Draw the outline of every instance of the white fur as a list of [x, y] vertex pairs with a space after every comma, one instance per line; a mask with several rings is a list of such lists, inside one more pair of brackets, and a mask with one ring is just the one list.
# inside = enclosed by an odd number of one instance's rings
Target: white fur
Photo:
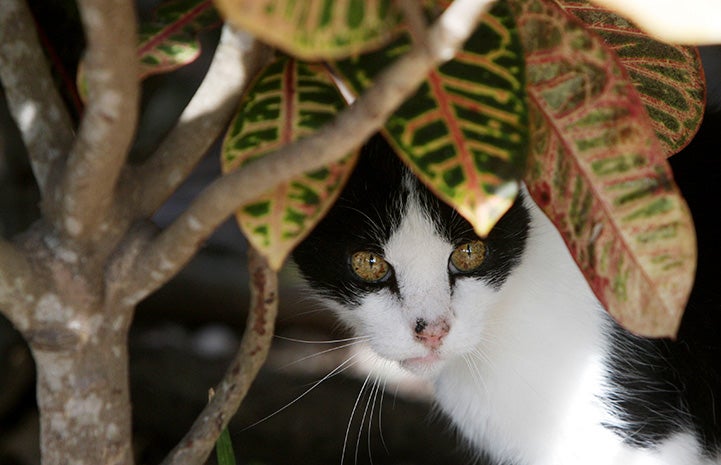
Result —
[[[601, 424], [615, 421], [605, 410], [598, 397], [603, 390], [603, 358], [607, 350], [608, 319], [569, 254], [561, 238], [549, 221], [531, 201], [526, 201], [532, 216], [530, 235], [522, 259], [499, 291], [475, 279], [458, 279], [452, 295], [447, 276], [447, 263], [454, 246], [436, 233], [433, 224], [411, 198], [407, 212], [385, 247], [385, 258], [394, 268], [401, 298], [387, 289], [363, 298], [360, 308], [337, 312], [359, 335], [370, 336], [370, 344], [375, 352], [435, 381], [437, 403], [473, 447], [487, 452], [496, 460], [531, 465], [706, 465], [713, 463], [701, 458], [697, 441], [691, 434], [675, 435], [655, 449], [643, 449], [626, 446], [618, 436]], [[436, 354], [440, 359], [413, 361], [432, 352], [415, 339], [413, 329], [418, 318], [432, 321], [443, 319], [450, 323], [450, 331]]]

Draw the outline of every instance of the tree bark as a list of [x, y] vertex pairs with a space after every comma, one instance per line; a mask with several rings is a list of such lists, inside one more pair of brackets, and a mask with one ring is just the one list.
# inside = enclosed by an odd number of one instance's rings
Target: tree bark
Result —
[[[133, 465], [131, 422], [131, 409], [128, 380], [128, 360], [125, 328], [118, 330], [117, 326], [125, 327], [130, 319], [115, 315], [131, 313], [127, 310], [121, 312], [105, 309], [100, 318], [98, 331], [83, 343], [64, 345], [62, 333], [48, 334], [40, 338], [35, 336], [31, 346], [37, 367], [37, 400], [41, 414], [41, 456], [43, 465], [88, 464]], [[52, 345], [47, 345], [47, 338], [56, 339]]]
[[40, 413], [40, 450], [43, 465], [133, 465], [130, 394], [129, 390], [127, 336], [133, 313], [133, 307], [125, 306], [110, 293], [105, 274], [107, 257], [80, 253], [58, 238], [58, 233], [41, 220], [17, 240], [15, 250], [25, 255], [25, 274], [32, 277], [34, 286], [25, 286], [21, 302], [10, 315], [13, 322], [29, 344], [36, 363], [37, 377], [37, 400]]

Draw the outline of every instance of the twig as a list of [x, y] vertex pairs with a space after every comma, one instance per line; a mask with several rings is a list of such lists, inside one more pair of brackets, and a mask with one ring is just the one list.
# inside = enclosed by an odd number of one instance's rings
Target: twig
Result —
[[89, 238], [105, 228], [109, 207], [113, 203], [116, 183], [126, 158], [134, 133], [137, 120], [139, 90], [137, 56], [137, 40], [133, 3], [126, 0], [80, 0], [78, 4], [85, 32], [87, 47], [83, 62], [88, 96], [88, 101], [79, 130], [78, 136], [68, 158], [59, 188], [53, 197], [52, 206], [45, 210], [55, 227], [71, 237], [82, 239]]
[[55, 86], [36, 33], [32, 16], [24, 0], [4, 0], [0, 12], [0, 76], [10, 111], [19, 129], [29, 155], [31, 165], [41, 193], [45, 192], [49, 174], [54, 161], [67, 154], [73, 142], [73, 132], [72, 121]]
[[245, 330], [240, 347], [234, 359], [226, 372], [213, 397], [194, 423], [188, 433], [160, 465], [203, 464], [211, 452], [218, 437], [237, 410], [266, 358], [272, 341], [277, 310], [277, 275], [269, 267], [266, 261], [254, 250], [249, 251], [249, 272], [251, 279], [251, 305]]
[[152, 157], [135, 171], [129, 178], [133, 181], [135, 192], [127, 198], [134, 199], [139, 216], [146, 216], [155, 211], [190, 173], [194, 167], [226, 127], [242, 93], [250, 80], [267, 60], [269, 50], [243, 31], [237, 31], [226, 25], [223, 29], [220, 41], [206, 76], [192, 99], [181, 115], [178, 123], [165, 139]]
[[413, 40], [417, 42], [425, 40], [425, 35], [427, 28], [427, 23], [424, 14], [422, 4], [416, 0], [396, 0], [396, 4], [402, 12], [411, 34]]
[[39, 290], [43, 288], [43, 282], [33, 272], [24, 254], [11, 243], [0, 237], [0, 310], [13, 324], [19, 331], [25, 331], [29, 329], [30, 319], [26, 313], [28, 302], [39, 297]]
[[473, 31], [479, 16], [489, 8], [493, 1], [456, 0], [428, 31], [428, 41], [415, 44], [411, 51], [381, 73], [373, 85], [354, 104], [338, 114], [335, 121], [322, 128], [315, 134], [287, 145], [261, 159], [248, 163], [245, 167], [215, 181], [169, 226], [153, 241], [139, 259], [133, 281], [128, 288], [131, 294], [129, 304], [135, 303], [162, 285], [181, 269], [196, 252], [200, 244], [223, 221], [242, 204], [294, 176], [320, 168], [340, 158], [358, 146], [380, 128], [393, 111], [419, 86], [429, 71], [435, 66], [452, 58], [455, 52]]

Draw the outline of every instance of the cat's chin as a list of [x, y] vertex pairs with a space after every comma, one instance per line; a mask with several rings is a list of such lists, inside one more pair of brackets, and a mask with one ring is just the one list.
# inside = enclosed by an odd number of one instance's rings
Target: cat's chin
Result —
[[428, 378], [434, 377], [436, 375], [440, 372], [444, 364], [443, 360], [439, 355], [432, 353], [425, 356], [411, 358], [400, 361], [400, 366], [410, 372], [418, 376]]

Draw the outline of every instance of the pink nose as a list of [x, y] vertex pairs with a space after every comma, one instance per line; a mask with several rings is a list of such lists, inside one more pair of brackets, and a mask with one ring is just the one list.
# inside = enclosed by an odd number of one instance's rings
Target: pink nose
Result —
[[443, 318], [432, 323], [428, 323], [425, 319], [420, 318], [416, 320], [416, 324], [414, 330], [416, 339], [424, 345], [431, 349], [437, 349], [442, 343], [443, 338], [448, 334], [450, 327], [448, 323]]

